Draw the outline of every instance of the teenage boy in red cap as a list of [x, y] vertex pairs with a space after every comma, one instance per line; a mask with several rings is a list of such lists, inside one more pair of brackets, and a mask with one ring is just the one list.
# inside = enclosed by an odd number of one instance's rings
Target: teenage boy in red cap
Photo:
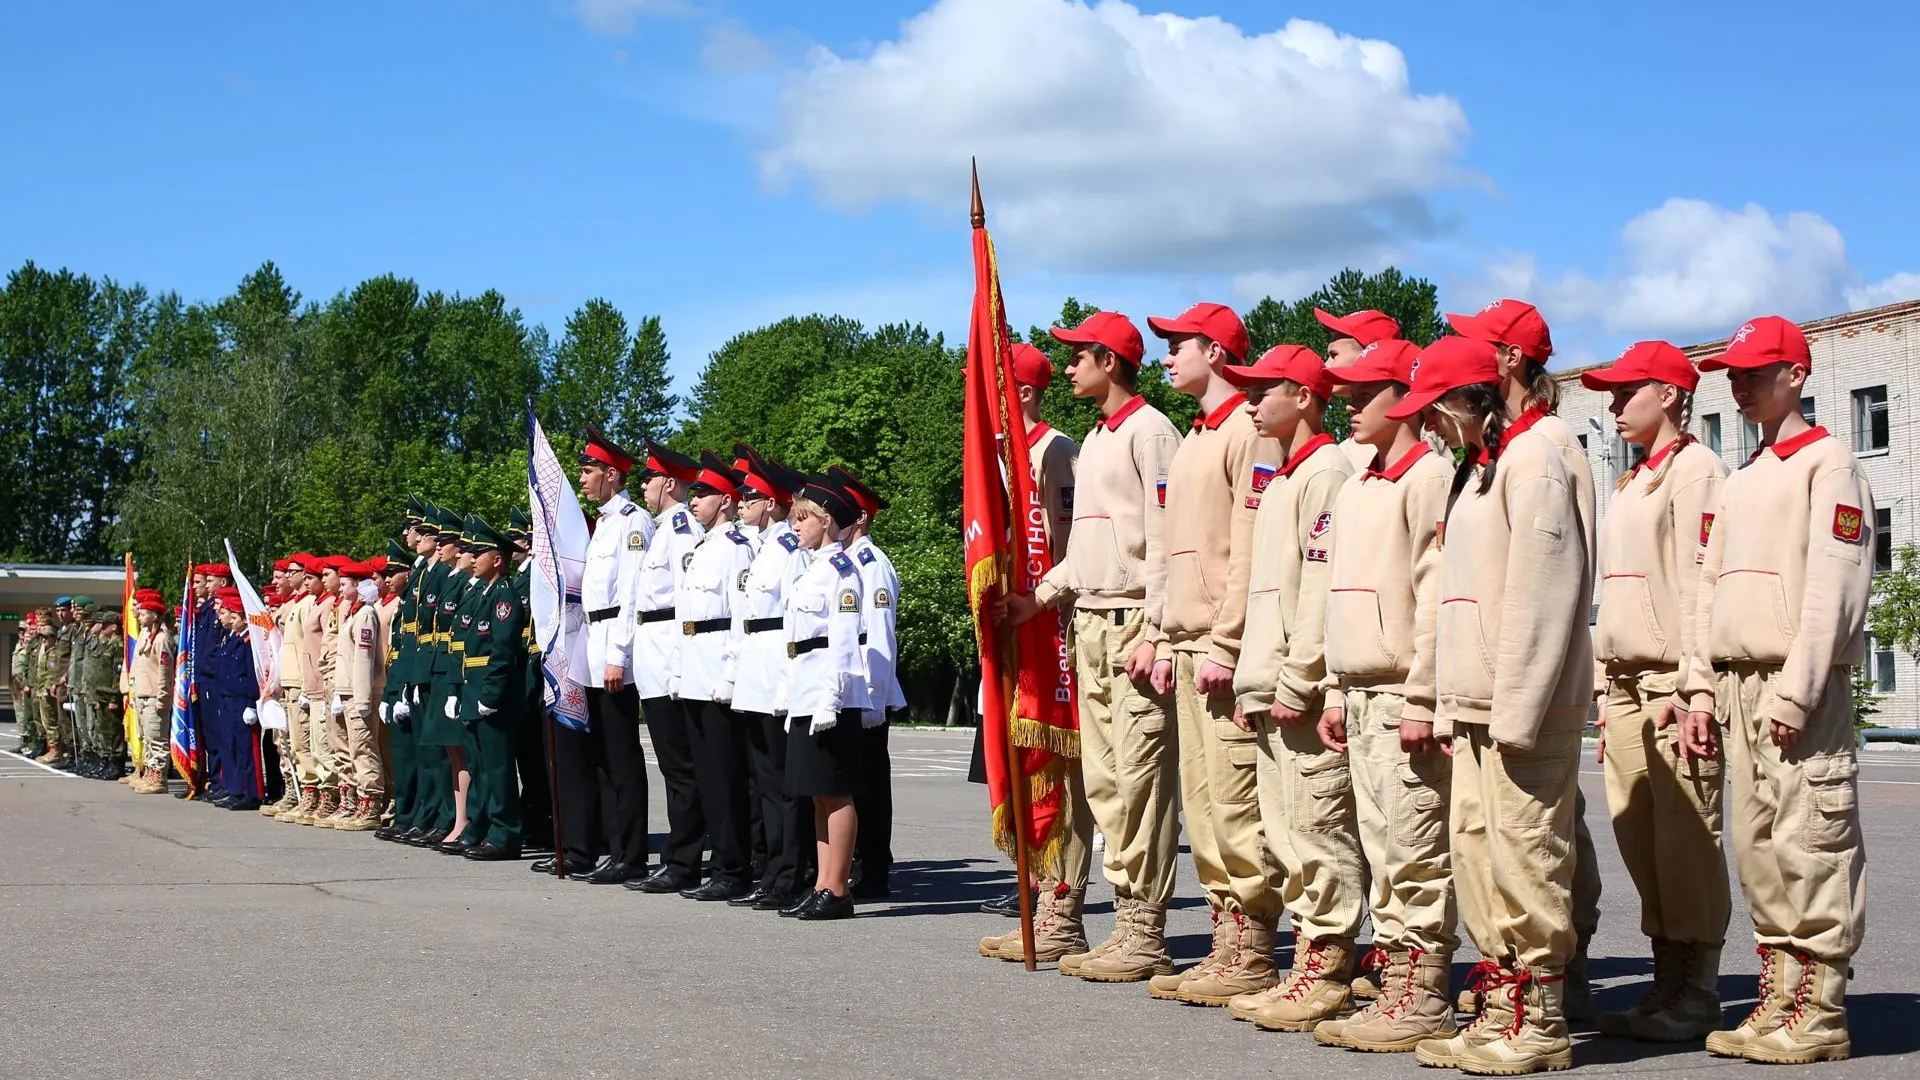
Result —
[[1702, 371], [1727, 370], [1735, 405], [1762, 434], [1762, 448], [1725, 483], [1702, 566], [1695, 653], [1682, 692], [1689, 710], [1683, 754], [1716, 755], [1723, 730], [1731, 791], [1729, 825], [1736, 864], [1763, 959], [1760, 1003], [1737, 1028], [1707, 1037], [1711, 1053], [1775, 1064], [1845, 1059], [1851, 1052], [1844, 998], [1851, 960], [1864, 940], [1866, 897], [1849, 674], [1863, 660], [1862, 637], [1872, 583], [1875, 507], [1866, 476], [1844, 443], [1804, 420], [1798, 405], [1812, 360], [1800, 328], [1776, 315], [1743, 323], [1720, 355], [1701, 362]]
[[350, 562], [339, 569], [345, 610], [338, 638], [337, 693], [342, 702], [351, 783], [341, 785], [344, 809], [322, 824], [345, 831], [372, 831], [378, 828], [388, 795], [379, 749], [376, 710], [385, 690], [388, 644], [381, 625], [378, 580], [384, 572], [385, 557], [365, 563]]
[[1233, 996], [1272, 984], [1270, 913], [1263, 932], [1249, 913], [1272, 912], [1279, 883], [1264, 840], [1257, 796], [1255, 735], [1234, 726], [1233, 678], [1240, 659], [1253, 550], [1254, 519], [1264, 484], [1281, 461], [1281, 447], [1257, 433], [1242, 394], [1220, 374], [1225, 365], [1245, 362], [1250, 342], [1241, 318], [1222, 304], [1200, 303], [1173, 319], [1149, 318], [1149, 327], [1169, 344], [1166, 365], [1171, 387], [1198, 400], [1200, 413], [1168, 468], [1166, 504], [1167, 577], [1163, 623], [1172, 653], [1171, 663], [1157, 659], [1152, 678], [1157, 689], [1175, 694], [1182, 802], [1195, 869], [1214, 915], [1213, 942], [1208, 955], [1195, 969], [1149, 979], [1149, 994], [1158, 998], [1224, 1006]]
[[1338, 678], [1345, 716], [1323, 711], [1321, 740], [1349, 760], [1361, 852], [1367, 860], [1374, 942], [1383, 982], [1371, 1006], [1348, 1017], [1326, 1019], [1313, 1029], [1317, 1042], [1378, 1052], [1410, 1052], [1425, 1038], [1452, 1036], [1456, 1027], [1449, 983], [1452, 955], [1458, 944], [1446, 811], [1451, 792], [1451, 760], [1432, 738], [1435, 706], [1435, 614], [1439, 603], [1437, 525], [1444, 516], [1453, 467], [1421, 438], [1418, 421], [1387, 418], [1409, 390], [1418, 346], [1393, 338], [1370, 344], [1345, 365], [1328, 367], [1326, 375], [1347, 397], [1355, 442], [1373, 455], [1362, 473], [1343, 486], [1332, 511], [1339, 526], [1332, 549], [1326, 624], [1326, 656], [1329, 675]]
[[[1402, 333], [1396, 320], [1377, 309], [1364, 309], [1339, 317], [1316, 306], [1314, 316], [1328, 330], [1329, 338], [1325, 353], [1325, 362], [1329, 369], [1352, 364], [1364, 349], [1380, 342], [1398, 340]], [[1366, 471], [1373, 456], [1373, 448], [1358, 442], [1351, 434], [1339, 447], [1352, 463], [1356, 474]]]
[[275, 733], [287, 782], [281, 800], [262, 807], [261, 813], [286, 822], [298, 811], [309, 810], [317, 794], [311, 757], [307, 741], [304, 610], [310, 599], [305, 569], [311, 554], [297, 553], [287, 558], [288, 567], [282, 581], [283, 601], [274, 614], [282, 642], [279, 664], [280, 684], [279, 697], [287, 717], [286, 731]]
[[160, 794], [167, 792], [166, 773], [170, 743], [169, 721], [172, 703], [172, 684], [174, 657], [174, 639], [165, 622], [166, 605], [157, 593], [138, 596], [138, 631], [129, 678], [129, 693], [139, 721], [144, 758], [129, 785], [130, 789], [140, 794]]
[[1243, 993], [1228, 1004], [1233, 1015], [1268, 1030], [1304, 1031], [1348, 1010], [1361, 915], [1364, 868], [1359, 849], [1350, 773], [1343, 755], [1321, 744], [1318, 730], [1323, 718], [1344, 736], [1343, 703], [1325, 665], [1324, 633], [1331, 551], [1336, 533], [1334, 501], [1354, 469], [1324, 428], [1324, 411], [1333, 391], [1321, 357], [1300, 345], [1275, 345], [1251, 366], [1223, 368], [1222, 376], [1247, 394], [1247, 412], [1260, 436], [1278, 442], [1281, 459], [1276, 470], [1257, 474], [1258, 500], [1242, 662], [1235, 672], [1235, 726], [1256, 734], [1259, 802], [1267, 848], [1281, 872], [1274, 895], [1259, 909], [1246, 912], [1264, 944], [1242, 959], [1242, 981], [1258, 983], [1272, 980], [1271, 943], [1282, 909], [1290, 916], [1295, 936], [1294, 967], [1280, 982]]

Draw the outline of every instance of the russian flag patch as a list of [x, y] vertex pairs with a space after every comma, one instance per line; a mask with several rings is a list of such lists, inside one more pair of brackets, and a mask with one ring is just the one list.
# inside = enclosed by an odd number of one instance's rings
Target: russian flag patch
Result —
[[1271, 464], [1262, 462], [1254, 462], [1252, 468], [1252, 491], [1256, 494], [1263, 493], [1277, 474], [1277, 467]]
[[1156, 493], [1159, 506], [1164, 507], [1166, 504], [1166, 496], [1167, 482], [1164, 478], [1156, 482]]

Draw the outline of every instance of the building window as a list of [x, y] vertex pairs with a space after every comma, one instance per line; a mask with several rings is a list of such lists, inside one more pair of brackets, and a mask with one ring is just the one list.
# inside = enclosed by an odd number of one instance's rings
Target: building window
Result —
[[1894, 561], [1892, 512], [1890, 508], [1876, 508], [1874, 530], [1874, 569], [1875, 573], [1892, 571]]
[[1800, 411], [1809, 425], [1817, 425], [1815, 399], [1811, 397], [1801, 397], [1800, 402]]
[[1870, 453], [1888, 450], [1890, 442], [1890, 430], [1887, 388], [1883, 385], [1858, 389], [1853, 392], [1855, 448], [1857, 453]]
[[1706, 414], [1702, 419], [1701, 441], [1717, 455], [1722, 452], [1721, 418], [1719, 413]]
[[1895, 655], [1892, 647], [1879, 642], [1872, 633], [1865, 635], [1868, 669], [1876, 695], [1890, 695], [1896, 693]]
[[1741, 451], [1743, 457], [1750, 458], [1761, 449], [1761, 435], [1759, 427], [1753, 422], [1742, 418], [1742, 436]]

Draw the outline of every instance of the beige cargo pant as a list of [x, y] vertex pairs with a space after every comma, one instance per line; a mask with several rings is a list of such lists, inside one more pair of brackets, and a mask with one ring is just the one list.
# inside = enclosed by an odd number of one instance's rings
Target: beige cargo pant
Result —
[[1256, 733], [1243, 731], [1233, 723], [1234, 699], [1231, 693], [1210, 697], [1199, 694], [1194, 681], [1202, 655], [1191, 651], [1175, 651], [1175, 689], [1182, 802], [1187, 834], [1198, 877], [1211, 907], [1272, 923], [1281, 913], [1279, 866], [1269, 853], [1262, 828], [1257, 777], [1259, 752]]
[[1501, 752], [1483, 725], [1462, 724], [1455, 738], [1450, 832], [1455, 881], [1461, 917], [1475, 946], [1489, 959], [1511, 958], [1531, 969], [1562, 971], [1578, 945], [1573, 913], [1576, 793], [1582, 743], [1579, 731], [1541, 734], [1532, 750]]
[[1174, 702], [1134, 683], [1126, 674], [1125, 661], [1147, 634], [1143, 608], [1075, 612], [1074, 641], [1082, 756], [1081, 769], [1085, 802], [1105, 841], [1102, 871], [1118, 895], [1154, 905], [1167, 905], [1173, 894], [1179, 839], [1176, 768], [1179, 758], [1177, 730], [1171, 723]]
[[310, 713], [314, 704], [310, 698], [308, 705], [301, 705], [302, 690], [298, 684], [283, 684], [282, 700], [287, 716], [286, 740], [291, 749], [294, 766], [294, 779], [301, 788], [315, 786], [321, 782], [313, 752], [310, 728]]
[[1439, 751], [1416, 757], [1400, 749], [1400, 727], [1406, 700], [1398, 695], [1351, 688], [1345, 691], [1350, 760], [1361, 847], [1371, 876], [1371, 905], [1376, 947], [1410, 949], [1439, 954], [1453, 953], [1458, 947], [1457, 914], [1448, 830], [1453, 760]]
[[170, 758], [170, 710], [163, 707], [169, 700], [155, 696], [136, 696], [134, 700], [143, 750], [141, 766], [148, 769], [166, 769]]
[[348, 726], [344, 708], [338, 716], [331, 709], [335, 690], [329, 681], [321, 696], [312, 700], [310, 708], [311, 718], [309, 729], [319, 782], [322, 786], [335, 786], [352, 783]]
[[379, 750], [378, 718], [375, 714], [376, 706], [373, 702], [356, 701], [345, 704], [343, 721], [347, 743], [347, 756], [351, 783], [358, 794], [371, 799], [383, 799], [386, 794], [386, 785]]
[[1366, 867], [1361, 849], [1349, 756], [1325, 748], [1315, 727], [1321, 718], [1316, 712], [1297, 725], [1276, 726], [1270, 714], [1253, 718], [1258, 749], [1257, 782], [1264, 838], [1272, 861], [1282, 870], [1280, 899], [1298, 937], [1311, 941], [1350, 940], [1358, 935], [1364, 911]]
[[1674, 692], [1677, 676], [1673, 671], [1609, 673], [1605, 712], [1605, 777], [1609, 814], [1621, 856], [1641, 898], [1641, 931], [1648, 938], [1711, 945], [1722, 944], [1730, 917], [1730, 891], [1721, 839], [1721, 796], [1723, 772], [1719, 758], [1683, 762], [1676, 752], [1682, 727], [1676, 722], [1659, 731], [1655, 724]]
[[1773, 703], [1772, 683], [1779, 667], [1768, 665], [1734, 665], [1718, 679], [1718, 717], [1725, 731], [1725, 759], [1731, 779], [1730, 824], [1736, 865], [1760, 945], [1795, 950], [1822, 960], [1839, 961], [1854, 957], [1864, 940], [1866, 907], [1865, 859], [1857, 801], [1857, 771], [1848, 669], [1832, 668], [1819, 707], [1809, 716], [1797, 746], [1785, 753], [1772, 743], [1767, 715]]

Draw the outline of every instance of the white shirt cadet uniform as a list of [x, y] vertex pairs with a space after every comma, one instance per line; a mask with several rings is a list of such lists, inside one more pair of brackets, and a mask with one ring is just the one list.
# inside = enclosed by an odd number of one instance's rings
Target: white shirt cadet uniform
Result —
[[796, 578], [787, 604], [785, 637], [789, 656], [774, 709], [789, 714], [789, 731], [795, 718], [810, 721], [810, 732], [816, 734], [835, 726], [840, 710], [869, 708], [866, 659], [859, 642], [864, 596], [861, 578], [853, 562], [836, 541], [814, 552], [806, 571]]
[[670, 688], [679, 699], [730, 704], [734, 695], [738, 655], [736, 642], [743, 631], [745, 605], [743, 601], [749, 568], [753, 560], [752, 538], [733, 524], [707, 531], [688, 561], [675, 595], [675, 619], [681, 632], [677, 668]]
[[810, 565], [812, 552], [801, 549], [796, 531], [784, 520], [762, 531], [748, 574], [743, 597], [741, 635], [736, 645], [739, 657], [732, 705], [737, 712], [768, 714], [776, 713], [775, 700], [783, 670], [787, 666], [785, 612], [794, 584]]
[[861, 635], [871, 702], [863, 713], [863, 727], [875, 727], [886, 723], [888, 711], [907, 707], [896, 673], [897, 661], [896, 612], [899, 590], [899, 579], [889, 558], [868, 537], [862, 536], [847, 550], [857, 567], [864, 591]]
[[640, 700], [669, 696], [683, 633], [674, 611], [677, 588], [696, 547], [705, 532], [683, 503], [674, 503], [660, 512], [640, 570], [635, 600], [638, 635], [633, 675]]
[[634, 666], [634, 629], [632, 600], [641, 564], [655, 528], [652, 519], [622, 491], [603, 504], [590, 537], [581, 579], [581, 601], [587, 622], [587, 646], [588, 686], [602, 688], [605, 669], [610, 666], [626, 670], [630, 682]]

